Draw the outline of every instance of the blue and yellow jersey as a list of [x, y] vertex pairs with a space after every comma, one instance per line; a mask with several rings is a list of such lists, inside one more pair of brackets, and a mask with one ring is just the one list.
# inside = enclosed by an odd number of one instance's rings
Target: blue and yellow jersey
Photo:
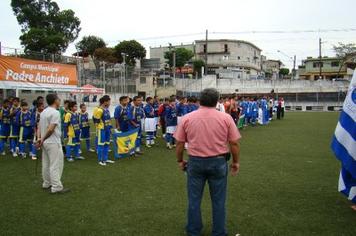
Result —
[[16, 118], [16, 123], [21, 127], [31, 127], [32, 122], [30, 121], [32, 121], [31, 112], [27, 111], [26, 112], [20, 111], [21, 112], [17, 113]]
[[86, 128], [90, 127], [89, 120], [89, 116], [88, 112], [83, 112], [85, 113], [80, 112], [79, 115], [79, 120], [80, 128]]
[[77, 113], [69, 112], [68, 111], [64, 118], [64, 125], [67, 129], [67, 133], [68, 137], [74, 137], [79, 135], [80, 128], [79, 125], [79, 117]]
[[10, 109], [8, 108], [1, 108], [0, 111], [0, 122], [2, 125], [6, 124], [4, 125], [9, 125], [11, 123], [10, 114]]
[[96, 128], [99, 130], [106, 129], [111, 129], [112, 126], [111, 121], [110, 111], [101, 107], [96, 108], [98, 109], [94, 109], [93, 114], [93, 119], [94, 119], [96, 124]]
[[15, 125], [18, 126], [19, 124], [17, 118], [19, 114], [21, 111], [21, 110], [20, 106], [14, 107], [16, 106], [12, 106], [10, 110], [11, 121], [11, 125]]

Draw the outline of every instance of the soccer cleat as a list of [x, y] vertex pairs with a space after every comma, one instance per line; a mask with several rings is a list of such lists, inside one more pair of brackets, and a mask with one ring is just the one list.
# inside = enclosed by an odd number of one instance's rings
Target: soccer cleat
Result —
[[22, 159], [26, 159], [27, 157], [26, 153], [22, 153], [18, 154], [20, 155]]
[[168, 143], [166, 144], [168, 145], [166, 145], [168, 149], [172, 149], [172, 145]]
[[116, 162], [112, 160], [107, 159], [109, 160], [106, 161], [106, 163], [114, 164]]
[[173, 144], [174, 149], [176, 146], [176, 144]]
[[18, 157], [18, 154], [15, 152], [13, 152], [12, 155], [14, 157]]
[[98, 164], [102, 166], [106, 166], [106, 163], [104, 162], [99, 162]]
[[97, 152], [93, 149], [91, 148], [87, 151], [92, 152]]
[[37, 160], [37, 157], [36, 156], [32, 156], [31, 159], [33, 160]]
[[74, 162], [74, 159], [72, 158], [67, 158], [67, 161], [70, 162]]
[[80, 148], [79, 150], [79, 154], [82, 154], [82, 150]]
[[148, 148], [152, 148], [152, 146], [148, 144], [146, 144], [147, 149]]
[[70, 192], [70, 189], [66, 188], [61, 189], [63, 190], [55, 191], [51, 191], [51, 194], [62, 194]]
[[79, 160], [85, 160], [85, 158], [81, 156], [77, 157], [74, 159]]

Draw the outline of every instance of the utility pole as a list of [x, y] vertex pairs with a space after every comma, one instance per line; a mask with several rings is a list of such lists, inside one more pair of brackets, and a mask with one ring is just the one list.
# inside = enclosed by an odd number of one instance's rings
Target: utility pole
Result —
[[127, 77], [126, 72], [126, 55], [125, 53], [121, 53], [121, 54], [123, 58], [124, 71], [124, 75], [122, 87], [123, 89], [122, 88], [122, 93], [125, 94], [126, 86], [126, 75]]
[[295, 70], [296, 64], [296, 55], [294, 55], [293, 60], [293, 71], [292, 75], [293, 79], [295, 79], [296, 69]]
[[174, 47], [173, 50], [173, 85], [176, 86], [176, 52]]
[[173, 48], [171, 43], [169, 43], [169, 51], [172, 51], [172, 62], [173, 78], [173, 84], [175, 87], [176, 83], [176, 52], [174, 46]]
[[106, 81], [105, 75], [106, 65], [105, 61], [102, 62], [103, 74], [103, 84], [104, 94], [105, 92], [105, 79]]
[[322, 55], [321, 51], [322, 41], [320, 37], [319, 40], [319, 79], [322, 79]]
[[208, 67], [208, 31], [206, 28], [206, 32], [205, 47], [205, 69], [204, 74], [207, 75]]

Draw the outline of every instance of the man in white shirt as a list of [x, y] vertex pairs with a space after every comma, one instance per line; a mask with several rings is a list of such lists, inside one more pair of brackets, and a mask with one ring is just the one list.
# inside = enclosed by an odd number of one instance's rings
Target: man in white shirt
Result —
[[61, 178], [63, 170], [64, 155], [63, 154], [61, 140], [61, 121], [60, 114], [58, 110], [60, 104], [60, 100], [56, 94], [47, 94], [46, 99], [48, 106], [40, 115], [39, 130], [40, 130], [38, 140], [38, 147], [42, 147], [42, 170], [43, 182], [42, 189], [50, 189], [52, 193], [65, 193], [71, 191], [62, 187]]

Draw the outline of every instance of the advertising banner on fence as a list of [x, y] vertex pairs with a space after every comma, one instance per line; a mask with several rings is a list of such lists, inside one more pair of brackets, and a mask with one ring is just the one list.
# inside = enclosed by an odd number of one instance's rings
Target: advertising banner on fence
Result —
[[32, 60], [15, 57], [1, 56], [0, 54], [0, 88], [7, 89], [20, 89], [57, 90], [55, 91], [73, 89], [77, 88], [77, 72], [76, 65], [61, 64], [43, 61]]

